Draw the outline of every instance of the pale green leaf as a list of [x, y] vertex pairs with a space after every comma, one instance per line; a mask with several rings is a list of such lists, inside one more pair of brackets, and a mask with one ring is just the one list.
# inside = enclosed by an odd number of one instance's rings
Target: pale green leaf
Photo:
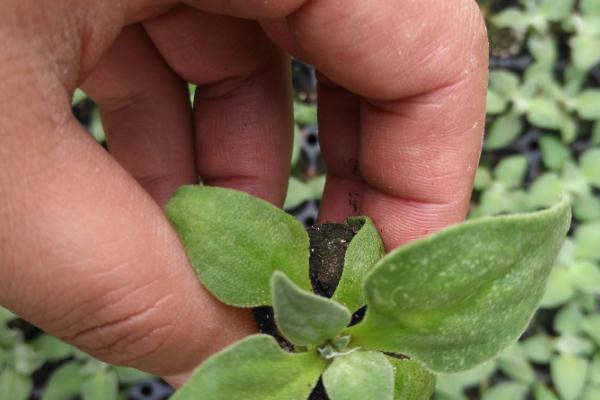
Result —
[[382, 240], [376, 227], [370, 218], [366, 217], [349, 218], [347, 223], [352, 226], [360, 227], [358, 231], [349, 244], [344, 257], [344, 263], [342, 275], [337, 288], [332, 298], [345, 306], [353, 313], [365, 304], [362, 285], [367, 272], [374, 266], [376, 262], [384, 256], [385, 252]]
[[566, 302], [572, 298], [575, 292], [572, 284], [570, 280], [569, 272], [565, 268], [555, 267], [552, 270], [549, 276], [547, 286], [541, 303], [541, 307], [546, 308], [554, 308]]
[[573, 64], [583, 71], [587, 71], [590, 69], [600, 61], [600, 38], [590, 35], [575, 35], [577, 36], [572, 36], [569, 42], [572, 52]]
[[589, 89], [580, 93], [576, 100], [576, 109], [579, 114], [583, 119], [594, 120], [600, 119], [600, 90], [594, 89]]
[[580, 0], [580, 8], [583, 14], [589, 16], [596, 16], [600, 15], [600, 0]]
[[534, 213], [475, 220], [446, 229], [428, 238], [413, 242], [390, 253], [375, 266], [364, 281], [368, 308], [364, 321], [348, 329], [357, 346], [406, 354], [420, 361], [434, 371], [451, 372], [470, 368], [492, 357], [515, 341], [525, 329], [544, 293], [546, 279], [568, 229], [570, 221], [570, 205], [566, 198], [552, 208]]
[[551, 374], [553, 383], [559, 394], [563, 400], [576, 400], [583, 390], [586, 378], [588, 365], [588, 361], [583, 358], [576, 357], [568, 355], [561, 355], [552, 359], [551, 366]]
[[474, 181], [474, 189], [479, 191], [483, 190], [487, 188], [492, 184], [493, 180], [489, 169], [483, 166], [478, 166], [476, 174]]
[[520, 186], [524, 177], [528, 164], [527, 157], [520, 155], [504, 157], [499, 163], [495, 170], [496, 179], [504, 184], [508, 188], [514, 188]]
[[600, 220], [600, 198], [596, 196], [591, 192], [585, 194], [574, 197], [573, 202], [573, 214], [576, 219], [581, 222], [588, 222], [598, 220]]
[[577, 262], [570, 266], [570, 276], [574, 287], [586, 293], [593, 294], [600, 294], [600, 270], [596, 264], [586, 261], [580, 261], [582, 262]]
[[314, 200], [313, 192], [306, 184], [296, 177], [290, 176], [288, 182], [288, 188], [286, 197], [285, 202], [283, 207], [286, 211], [294, 208], [307, 201]]
[[[588, 379], [590, 383], [596, 385], [600, 385], [600, 352], [597, 352], [594, 356], [589, 367], [588, 372]], [[596, 332], [600, 332], [599, 328]], [[599, 339], [597, 342], [600, 343]]]
[[52, 373], [44, 390], [42, 400], [61, 400], [70, 399], [81, 392], [83, 384], [87, 377], [81, 372], [80, 365], [74, 362], [70, 362], [61, 366], [57, 370]]
[[543, 364], [547, 364], [550, 360], [553, 353], [554, 347], [552, 339], [548, 336], [544, 334], [538, 334], [538, 335], [525, 339], [522, 343], [523, 350], [528, 358], [532, 361], [536, 363]]
[[577, 333], [581, 331], [581, 325], [583, 321], [583, 315], [579, 307], [576, 303], [572, 302], [572, 303], [564, 307], [559, 311], [554, 319], [553, 326], [555, 331], [562, 334]]
[[282, 271], [302, 288], [309, 289], [310, 285], [308, 272], [309, 240], [304, 228], [296, 219], [268, 203], [244, 193], [232, 190], [205, 186], [184, 186], [177, 191], [166, 207], [167, 215], [178, 233], [190, 260], [203, 284], [223, 303], [246, 307], [271, 304], [270, 281], [272, 273], [276, 270]]
[[[596, 342], [597, 345], [600, 346], [600, 314], [595, 314], [585, 318], [582, 322], [581, 326], [583, 331]], [[600, 364], [600, 359], [598, 360], [599, 364]]]
[[21, 400], [27, 400], [29, 397], [33, 388], [33, 384], [32, 379], [28, 376], [20, 373], [10, 368], [6, 368], [0, 372], [0, 399]]
[[394, 370], [394, 400], [429, 400], [433, 394], [436, 383], [436, 376], [425, 368], [415, 360], [405, 359], [400, 359], [392, 357], [387, 357]]
[[316, 105], [312, 104], [307, 104], [299, 102], [294, 102], [294, 117], [296, 122], [300, 125], [314, 125], [317, 121], [317, 110]]
[[394, 372], [386, 356], [379, 352], [363, 351], [354, 351], [349, 354], [336, 357], [323, 374], [323, 383], [329, 398], [333, 400], [362, 400], [366, 399], [393, 400], [394, 388]]
[[538, 97], [530, 101], [527, 116], [530, 123], [541, 128], [552, 129], [559, 130], [563, 124], [565, 116], [563, 112], [555, 101], [549, 98], [543, 97]]
[[31, 346], [31, 345], [23, 343], [17, 343], [12, 349], [12, 364], [16, 371], [25, 374], [31, 374], [41, 366], [44, 362], [43, 357], [35, 352]]
[[505, 98], [512, 98], [519, 90], [519, 77], [514, 73], [510, 71], [506, 70], [495, 70], [490, 72], [489, 77], [489, 87], [501, 96]]
[[309, 345], [322, 345], [329, 339], [334, 339], [341, 330], [348, 325], [351, 319], [351, 313], [342, 305], [332, 300], [301, 289], [296, 285], [284, 274], [280, 272], [274, 272], [272, 279], [272, 299], [276, 324], [283, 335], [293, 344], [302, 346]]
[[[581, 172], [588, 182], [594, 186], [600, 188], [600, 148], [596, 148], [585, 151], [587, 152], [583, 153], [580, 159], [580, 166]], [[598, 108], [600, 111], [600, 101], [598, 104]]]
[[491, 115], [495, 114], [499, 114], [503, 112], [506, 108], [507, 104], [507, 100], [499, 95], [499, 94], [492, 90], [488, 90], [487, 94], [486, 103], [486, 113]]
[[600, 399], [600, 385], [595, 385], [593, 386], [589, 386], [585, 388], [583, 393], [581, 397], [581, 400], [596, 400]]
[[74, 353], [74, 348], [51, 335], [43, 334], [34, 339], [31, 344], [35, 352], [42, 356], [47, 361], [57, 361], [72, 356]]
[[535, 373], [528, 360], [527, 360], [525, 352], [521, 344], [517, 342], [502, 352], [498, 357], [499, 367], [504, 374], [516, 381], [527, 384], [532, 384], [536, 378]]
[[574, 235], [575, 251], [576, 256], [581, 259], [587, 259], [600, 260], [600, 221], [579, 225]]
[[573, 355], [573, 356], [582, 355], [592, 355], [594, 348], [594, 344], [589, 340], [581, 336], [574, 334], [566, 334], [560, 336], [555, 343], [557, 351], [562, 354]]
[[527, 204], [530, 209], [534, 209], [543, 207], [547, 207], [557, 202], [564, 191], [564, 185], [561, 179], [555, 174], [549, 172], [538, 177], [532, 185], [527, 195]]
[[254, 400], [302, 400], [307, 398], [326, 366], [326, 362], [314, 352], [293, 354], [283, 351], [272, 336], [265, 335], [254, 335], [234, 344], [205, 361], [195, 372], [189, 381], [170, 400], [231, 400], [235, 399]]
[[548, 19], [552, 21], [559, 21], [565, 18], [571, 14], [574, 10], [575, 0], [541, 0], [537, 10], [542, 15]]
[[83, 400], [117, 400], [118, 396], [118, 381], [117, 374], [113, 371], [107, 370], [94, 373], [86, 379], [82, 386], [82, 396]]
[[484, 147], [489, 150], [499, 149], [505, 147], [514, 141], [520, 134], [523, 128], [523, 124], [521, 118], [521, 116], [514, 112], [510, 112], [497, 118], [490, 126], [487, 133]]
[[485, 392], [481, 400], [524, 400], [526, 395], [528, 391], [528, 386], [522, 383], [512, 382], [507, 382], [505, 383], [501, 383], [494, 386], [490, 389]]
[[476, 385], [481, 382], [489, 379], [494, 373], [497, 367], [497, 360], [491, 360], [469, 370], [450, 374], [438, 374], [437, 379], [436, 392], [445, 394], [454, 397], [466, 388]]
[[558, 398], [549, 388], [542, 384], [536, 384], [534, 387], [533, 392], [535, 400], [558, 400]]
[[570, 157], [570, 149], [560, 141], [554, 137], [549, 135], [545, 135], [540, 138], [539, 143], [543, 161], [545, 166], [551, 170], [557, 171], [563, 168], [563, 167]]
[[121, 383], [131, 384], [145, 380], [153, 379], [153, 375], [133, 368], [129, 368], [125, 367], [115, 366], [114, 368], [116, 372]]

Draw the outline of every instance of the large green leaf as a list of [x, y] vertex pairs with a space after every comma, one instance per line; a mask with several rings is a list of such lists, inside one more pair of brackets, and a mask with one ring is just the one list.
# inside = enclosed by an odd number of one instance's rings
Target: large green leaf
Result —
[[388, 360], [391, 364], [394, 370], [394, 400], [430, 400], [433, 394], [436, 382], [436, 376], [418, 363], [417, 361], [408, 359], [399, 359], [388, 356]]
[[365, 280], [365, 290], [368, 308], [365, 319], [359, 324], [348, 329], [356, 346], [406, 354], [420, 361], [434, 371], [451, 372], [470, 368], [494, 356], [516, 340], [526, 327], [544, 292], [546, 280], [569, 226], [570, 218], [570, 205], [566, 198], [550, 209], [534, 213], [475, 220], [449, 228], [432, 236], [400, 248], [386, 256], [374, 267]]
[[308, 237], [302, 225], [291, 216], [268, 203], [244, 193], [233, 190], [196, 185], [179, 188], [166, 207], [167, 215], [178, 233], [190, 260], [203, 284], [218, 298], [224, 303], [245, 307], [251, 307], [271, 304], [270, 281], [272, 273], [276, 270], [282, 271], [298, 285], [306, 289], [310, 288], [308, 269], [309, 247]]
[[275, 272], [272, 278], [272, 294], [273, 306], [276, 324], [283, 335], [293, 344], [303, 346], [324, 344], [326, 340], [335, 338], [340, 331], [349, 324], [352, 315], [344, 306], [329, 299], [301, 289], [296, 285], [284, 274], [280, 272]]
[[364, 279], [367, 273], [385, 253], [383, 243], [376, 227], [370, 218], [366, 217], [349, 218], [347, 222], [350, 225], [357, 225], [361, 228], [352, 239], [345, 253], [343, 272], [336, 290], [332, 298], [337, 301], [346, 306], [350, 311], [354, 312], [365, 304], [363, 289], [362, 287]]
[[273, 337], [261, 334], [251, 336], [234, 344], [205, 361], [196, 371], [190, 381], [172, 396], [172, 400], [230, 400], [234, 399], [255, 400], [269, 400], [306, 399], [326, 366], [326, 361], [315, 353], [302, 353], [294, 354], [283, 351]]
[[323, 374], [323, 383], [330, 400], [362, 400], [366, 399], [393, 400], [394, 382], [393, 369], [385, 355], [379, 352], [363, 351], [355, 351], [346, 355], [336, 357], [332, 363]]

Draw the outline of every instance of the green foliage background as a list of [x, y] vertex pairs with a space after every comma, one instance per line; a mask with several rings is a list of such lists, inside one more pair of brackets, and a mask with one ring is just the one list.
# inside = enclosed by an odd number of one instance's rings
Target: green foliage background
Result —
[[[470, 371], [439, 377], [435, 397], [439, 400], [481, 399], [486, 400], [516, 400], [530, 398], [537, 400], [600, 400], [600, 113], [600, 0], [479, 0], [490, 34], [492, 68], [487, 102], [488, 122], [483, 155], [476, 179], [470, 218], [532, 210], [552, 204], [563, 190], [573, 196], [574, 223], [570, 234], [554, 267], [541, 309], [520, 342], [503, 352], [498, 358]], [[50, 376], [44, 395], [36, 391], [34, 398], [67, 400], [78, 393], [85, 399], [125, 399], [134, 383], [150, 378], [146, 374], [101, 363], [45, 334], [30, 339], [14, 315], [0, 308], [0, 399], [22, 400], [32, 397], [33, 383], [32, 376], [44, 363], [61, 364]], [[320, 168], [302, 168], [301, 148], [309, 127], [316, 123], [314, 93], [297, 93], [295, 146], [286, 209], [293, 209], [321, 197], [324, 181]], [[98, 111], [81, 92], [77, 92], [73, 103], [80, 114], [87, 114], [87, 125], [92, 135], [100, 142], [105, 141]]]

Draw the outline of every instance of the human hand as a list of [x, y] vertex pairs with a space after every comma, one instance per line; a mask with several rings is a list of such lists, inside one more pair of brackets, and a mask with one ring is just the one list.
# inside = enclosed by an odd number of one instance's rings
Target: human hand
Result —
[[[321, 146], [329, 173], [319, 219], [339, 221], [352, 214], [370, 215], [379, 227], [388, 250], [464, 218], [481, 144], [487, 76], [487, 45], [485, 31], [476, 3], [472, 0], [440, 1], [281, 0], [274, 2], [259, 0], [196, 0], [184, 5], [170, 1], [130, 0], [101, 2], [5, 0], [0, 18], [0, 130], [3, 140], [0, 157], [0, 303], [49, 332], [106, 361], [135, 367], [167, 377], [176, 385], [206, 356], [255, 329], [250, 314], [221, 305], [200, 286], [161, 208], [177, 186], [195, 182], [199, 174], [207, 184], [245, 190], [280, 206], [285, 196], [291, 146], [291, 113], [289, 63], [284, 51], [315, 65], [321, 73], [319, 87], [319, 122]], [[101, 106], [111, 156], [92, 141], [70, 114], [70, 96], [79, 85]], [[189, 107], [186, 80], [198, 84], [195, 110]]]

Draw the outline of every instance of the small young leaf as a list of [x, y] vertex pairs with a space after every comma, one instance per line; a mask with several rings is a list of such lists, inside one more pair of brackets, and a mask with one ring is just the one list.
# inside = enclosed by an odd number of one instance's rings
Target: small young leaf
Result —
[[436, 376], [422, 366], [415, 360], [402, 359], [387, 357], [394, 370], [394, 400], [430, 400], [434, 391], [436, 383]]
[[541, 303], [541, 307], [546, 308], [554, 308], [565, 303], [573, 297], [575, 293], [573, 286], [569, 279], [569, 273], [566, 269], [558, 267], [554, 267], [549, 275], [546, 289]]
[[[595, 148], [587, 151], [581, 156], [580, 161], [580, 166], [582, 175], [586, 178], [589, 183], [594, 186], [600, 188], [600, 148]], [[598, 107], [600, 110], [600, 103], [598, 103]]]
[[558, 398], [549, 388], [542, 384], [536, 384], [534, 387], [533, 392], [535, 400], [558, 400]]
[[517, 342], [502, 352], [498, 357], [499, 367], [504, 374], [514, 380], [528, 385], [534, 383], [536, 379], [536, 376], [534, 371], [527, 359], [523, 348], [520, 343]]
[[97, 372], [88, 377], [82, 386], [82, 394], [83, 400], [117, 400], [119, 391], [118, 390], [118, 379], [116, 374], [114, 371], [106, 370]]
[[308, 237], [303, 227], [296, 219], [268, 203], [244, 193], [232, 190], [205, 186], [184, 186], [177, 191], [166, 207], [167, 215], [178, 233], [190, 260], [203, 284], [220, 300], [227, 304], [245, 307], [271, 305], [270, 278], [275, 270], [283, 271], [298, 285], [306, 289], [310, 288], [308, 269], [309, 248]]
[[491, 125], [486, 136], [484, 147], [489, 150], [496, 150], [505, 147], [516, 139], [522, 131], [523, 127], [521, 116], [514, 112], [510, 112], [498, 117]]
[[542, 128], [551, 129], [560, 129], [565, 117], [564, 112], [559, 108], [557, 103], [549, 98], [541, 97], [532, 100], [529, 105], [529, 109], [527, 115], [529, 122], [534, 125]]
[[81, 390], [86, 377], [82, 372], [79, 364], [75, 362], [70, 362], [63, 365], [53, 372], [49, 379], [43, 394], [42, 400], [60, 400], [69, 399], [79, 394]]
[[594, 89], [588, 89], [579, 94], [579, 95], [576, 99], [576, 106], [578, 114], [584, 119], [591, 120], [595, 120], [600, 119], [600, 90]]
[[545, 364], [549, 363], [550, 360], [553, 353], [554, 346], [551, 338], [544, 334], [538, 334], [538, 335], [531, 337], [527, 339], [522, 342], [523, 349], [527, 357], [532, 361], [536, 363]]
[[0, 399], [21, 400], [25, 400], [29, 398], [33, 387], [32, 379], [29, 376], [21, 374], [10, 368], [6, 368], [0, 372]]
[[570, 221], [570, 205], [566, 198], [552, 208], [534, 213], [477, 220], [454, 226], [432, 236], [399, 248], [382, 259], [367, 276], [364, 287], [367, 301], [367, 314], [363, 321], [347, 330], [356, 346], [411, 355], [433, 371], [449, 372], [468, 369], [494, 356], [516, 340], [526, 327], [544, 292], [546, 279], [568, 229]]
[[364, 296], [362, 286], [364, 278], [367, 273], [385, 254], [384, 246], [378, 231], [370, 218], [366, 217], [350, 218], [347, 223], [350, 225], [357, 224], [361, 228], [352, 239], [347, 249], [345, 254], [343, 271], [337, 288], [332, 298], [345, 306], [352, 312], [354, 312], [364, 305]]
[[32, 341], [32, 346], [36, 353], [37, 353], [43, 357], [45, 361], [57, 361], [72, 356], [74, 353], [74, 348], [51, 335], [43, 334]]
[[344, 306], [329, 299], [301, 289], [296, 285], [284, 274], [280, 272], [274, 272], [272, 279], [272, 296], [275, 321], [282, 334], [293, 344], [302, 346], [309, 345], [320, 345], [329, 339], [334, 339], [341, 330], [348, 325], [351, 319], [351, 314]]
[[589, 362], [585, 359], [568, 355], [562, 355], [554, 358], [551, 363], [551, 374], [553, 383], [562, 399], [567, 400], [575, 400], [581, 393], [584, 387]]
[[510, 156], [503, 158], [496, 168], [494, 172], [496, 179], [504, 184], [508, 188], [514, 188], [520, 186], [526, 171], [528, 163], [527, 158], [521, 155], [517, 155], [513, 156]]
[[561, 170], [570, 157], [570, 149], [557, 139], [550, 135], [545, 135], [540, 138], [539, 143], [542, 155], [542, 159], [546, 167], [552, 170], [557, 171]]
[[527, 385], [521, 383], [513, 382], [504, 382], [496, 385], [492, 388], [484, 393], [482, 400], [524, 400], [527, 393], [528, 389]]
[[326, 366], [326, 361], [315, 353], [300, 353], [294, 354], [283, 351], [272, 336], [259, 334], [251, 336], [232, 345], [208, 359], [197, 369], [191, 379], [170, 400], [231, 400], [236, 399], [259, 400], [306, 399]]
[[336, 357], [332, 363], [323, 374], [323, 383], [330, 400], [362, 400], [366, 399], [393, 400], [394, 388], [394, 380], [393, 369], [385, 355], [379, 352], [363, 351], [355, 351], [347, 355]]

